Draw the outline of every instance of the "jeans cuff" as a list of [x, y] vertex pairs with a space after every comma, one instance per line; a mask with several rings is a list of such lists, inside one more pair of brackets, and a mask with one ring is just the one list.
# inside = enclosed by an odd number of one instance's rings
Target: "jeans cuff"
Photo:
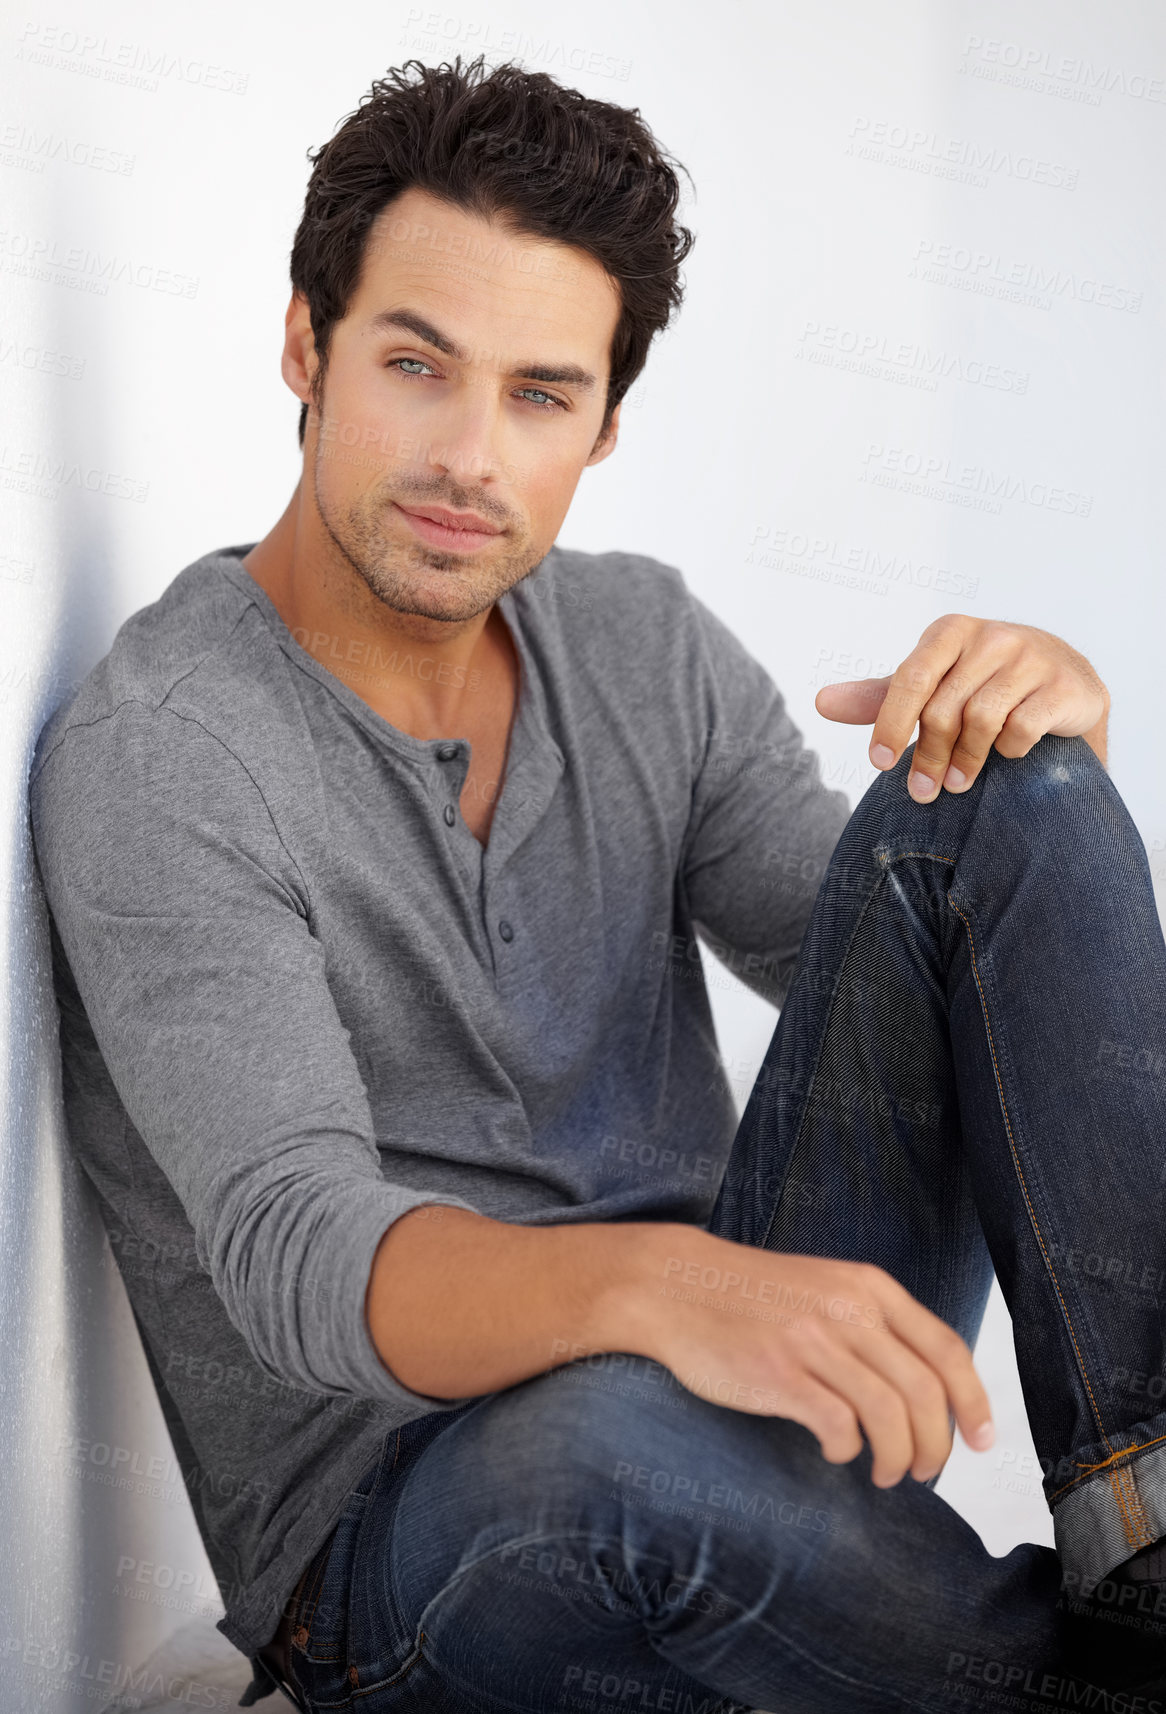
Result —
[[1087, 1599], [1102, 1578], [1142, 1548], [1166, 1536], [1166, 1412], [1110, 1438], [1109, 1445], [1085, 1449], [1085, 1453], [1072, 1461], [1082, 1468], [1082, 1474], [1061, 1485], [1058, 1498], [1052, 1501], [1055, 1544], [1069, 1587]]

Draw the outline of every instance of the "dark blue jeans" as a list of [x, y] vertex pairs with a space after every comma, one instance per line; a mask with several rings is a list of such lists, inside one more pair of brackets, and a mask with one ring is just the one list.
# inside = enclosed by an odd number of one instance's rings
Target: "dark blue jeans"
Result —
[[1117, 1707], [1099, 1694], [1134, 1682], [1166, 1691], [1166, 1599], [1108, 1574], [1166, 1531], [1166, 1412], [1162, 1408], [1166, 1266], [1166, 954], [1143, 845], [1108, 775], [1083, 740], [1046, 737], [1021, 761], [991, 756], [971, 791], [918, 806], [905, 791], [909, 754], [869, 788], [842, 834], [817, 894], [792, 986], [740, 1124], [709, 1230], [760, 1249], [875, 1262], [974, 1344], [995, 1270], [1012, 1315], [1018, 1365], [1058, 1549], [1028, 1543], [997, 1559], [928, 1482], [874, 1488], [868, 1444], [851, 1464], [827, 1464], [812, 1433], [790, 1420], [743, 1413], [695, 1395], [661, 1366], [620, 1351], [582, 1360], [410, 1425], [389, 1439], [306, 1578], [291, 1669], [308, 1707], [383, 1714], [515, 1711], [682, 1714], [761, 1708], [788, 1714], [872, 1714], [978, 1706]]

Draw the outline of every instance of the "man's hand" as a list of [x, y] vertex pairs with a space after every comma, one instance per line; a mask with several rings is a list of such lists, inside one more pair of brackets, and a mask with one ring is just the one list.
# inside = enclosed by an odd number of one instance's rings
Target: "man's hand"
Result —
[[612, 1339], [662, 1362], [686, 1388], [711, 1402], [753, 1414], [797, 1420], [815, 1435], [827, 1462], [849, 1462], [861, 1451], [864, 1429], [873, 1454], [872, 1479], [880, 1488], [897, 1484], [908, 1470], [920, 1482], [938, 1473], [952, 1449], [950, 1410], [968, 1444], [981, 1451], [993, 1442], [989, 1402], [964, 1339], [878, 1266], [762, 1250], [672, 1224], [650, 1245], [651, 1262], [631, 1299], [624, 1293]]
[[908, 783], [909, 794], [921, 803], [933, 800], [941, 788], [960, 793], [972, 784], [992, 747], [1006, 757], [1023, 757], [1045, 733], [1085, 737], [1104, 764], [1106, 723], [1110, 701], [1108, 691], [1086, 658], [1056, 636], [1034, 627], [949, 613], [933, 622], [892, 676], [825, 685], [816, 698], [816, 708], [824, 717], [853, 725], [875, 721], [869, 753], [872, 764], [883, 771], [895, 765], [919, 723], [919, 733]]

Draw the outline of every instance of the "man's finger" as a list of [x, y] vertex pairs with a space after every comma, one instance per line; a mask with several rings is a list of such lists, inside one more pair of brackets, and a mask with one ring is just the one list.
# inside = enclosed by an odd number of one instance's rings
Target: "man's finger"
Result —
[[1012, 758], [1024, 757], [1044, 733], [1055, 730], [1062, 712], [1061, 704], [1050, 699], [1049, 687], [1039, 687], [1012, 708], [995, 741], [995, 746], [1002, 755]]
[[991, 655], [975, 650], [948, 673], [921, 714], [908, 785], [909, 793], [920, 802], [932, 801], [942, 787], [953, 765], [959, 775], [965, 770], [954, 754], [966, 737], [965, 756], [969, 765], [979, 752], [978, 768], [1013, 706], [1039, 683], [1040, 671], [1032, 667], [1023, 679], [1013, 667], [995, 669]]
[[[938, 795], [953, 764], [953, 756], [967, 725], [970, 729], [968, 748], [973, 754], [978, 743], [983, 743], [981, 762], [1012, 707], [1041, 681], [1045, 668], [1036, 660], [1026, 663], [1016, 658], [1016, 645], [1010, 638], [991, 632], [974, 639], [941, 681], [919, 715], [919, 735], [908, 780], [908, 792], [919, 802], [930, 802]], [[964, 770], [955, 763], [957, 778]]]
[[915, 1451], [910, 1467], [915, 1480], [926, 1480], [941, 1469], [950, 1454], [952, 1442], [947, 1391], [943, 1380], [934, 1369], [890, 1329], [847, 1328], [842, 1330], [864, 1362], [887, 1380], [903, 1398], [910, 1420]]
[[967, 624], [962, 615], [950, 615], [928, 627], [920, 641], [893, 674], [875, 724], [868, 752], [874, 767], [886, 769], [896, 762], [909, 741], [922, 711], [943, 678], [960, 656]]
[[908, 791], [918, 802], [931, 801], [938, 793], [950, 762], [951, 754], [962, 728], [963, 703], [950, 697], [942, 700], [936, 695], [924, 706], [919, 718], [919, 735], [915, 746], [908, 778]]
[[778, 1390], [776, 1403], [771, 1413], [799, 1423], [816, 1436], [824, 1459], [832, 1463], [850, 1463], [862, 1450], [862, 1437], [855, 1412], [849, 1403], [834, 1390], [820, 1383], [803, 1370], [798, 1381]]
[[888, 1273], [873, 1287], [873, 1293], [894, 1332], [936, 1370], [943, 1382], [962, 1436], [973, 1449], [984, 1450], [994, 1442], [994, 1432], [990, 1406], [986, 1391], [975, 1368], [969, 1346], [957, 1332], [918, 1301]]
[[941, 782], [945, 789], [955, 792], [967, 790], [977, 777], [993, 744], [1013, 712], [1040, 684], [1039, 676], [1033, 674], [1019, 681], [1014, 673], [1002, 672], [994, 675], [967, 699], [963, 711], [963, 722]]
[[866, 1434], [872, 1450], [872, 1481], [878, 1487], [896, 1486], [918, 1457], [911, 1414], [903, 1394], [869, 1363], [836, 1340], [800, 1355], [808, 1372], [843, 1397], [853, 1409]]
[[833, 683], [821, 687], [815, 698], [815, 708], [822, 716], [842, 723], [857, 724], [868, 724], [876, 720], [891, 679], [888, 675], [883, 677]]

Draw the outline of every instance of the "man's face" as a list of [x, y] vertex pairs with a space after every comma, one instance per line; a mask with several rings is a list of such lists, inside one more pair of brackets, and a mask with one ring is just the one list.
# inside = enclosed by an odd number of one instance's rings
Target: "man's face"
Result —
[[[359, 283], [345, 317], [333, 327], [317, 420], [311, 413], [305, 443], [306, 472], [323, 528], [340, 554], [380, 601], [398, 611], [457, 622], [480, 613], [539, 564], [555, 539], [583, 469], [612, 450], [617, 419], [602, 446], [596, 444], [606, 398], [611, 340], [621, 310], [617, 286], [592, 257], [560, 243], [512, 233], [413, 187], [382, 210], [370, 230]], [[284, 374], [299, 393], [318, 367], [305, 300], [292, 298]], [[406, 514], [411, 507], [477, 513], [494, 534], [453, 535]], [[302, 358], [297, 387], [288, 359], [297, 338]]]

